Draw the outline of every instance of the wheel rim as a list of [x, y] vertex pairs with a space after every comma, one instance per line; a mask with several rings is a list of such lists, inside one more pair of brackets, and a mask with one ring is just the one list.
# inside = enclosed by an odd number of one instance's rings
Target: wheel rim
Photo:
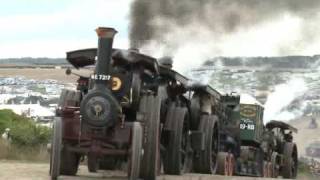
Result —
[[134, 180], [138, 178], [139, 177], [140, 169], [141, 154], [142, 144], [142, 128], [140, 124], [140, 123], [135, 122], [133, 125], [132, 139], [131, 152], [129, 156], [130, 157], [129, 159], [128, 176], [130, 180]]

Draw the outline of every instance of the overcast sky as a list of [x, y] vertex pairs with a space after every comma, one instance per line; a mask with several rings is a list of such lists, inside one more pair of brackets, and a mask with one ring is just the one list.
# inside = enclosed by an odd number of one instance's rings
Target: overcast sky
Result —
[[65, 52], [81, 48], [96, 47], [97, 39], [94, 29], [99, 26], [108, 26], [116, 28], [118, 31], [114, 46], [122, 48], [127, 48], [129, 43], [127, 38], [128, 34], [129, 8], [131, 0], [6, 0], [2, 0], [0, 8], [0, 58], [21, 57], [65, 57]]

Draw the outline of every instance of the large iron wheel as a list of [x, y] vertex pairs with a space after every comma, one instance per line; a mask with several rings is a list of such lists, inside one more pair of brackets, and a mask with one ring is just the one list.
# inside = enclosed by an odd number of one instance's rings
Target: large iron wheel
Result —
[[216, 173], [217, 165], [216, 160], [217, 162], [217, 157], [219, 149], [219, 133], [218, 128], [216, 124], [217, 120], [216, 116], [203, 115], [201, 118], [200, 122], [199, 131], [204, 132], [205, 140], [205, 147], [203, 151], [198, 152], [197, 157], [195, 157], [194, 162], [194, 168], [195, 172], [199, 173], [214, 174]]
[[67, 175], [72, 176], [76, 175], [76, 174], [78, 170], [80, 160], [80, 156], [74, 152], [69, 151], [66, 147], [63, 147], [61, 154], [60, 175]]
[[146, 95], [142, 97], [140, 104], [140, 108], [139, 113], [142, 114], [143, 118], [142, 122], [144, 131], [143, 134], [144, 135], [143, 140], [143, 155], [140, 172], [140, 177], [144, 179], [155, 180], [160, 168], [160, 146], [159, 142], [160, 134], [159, 136], [160, 124], [160, 103], [161, 105], [160, 98], [157, 96], [150, 95]]
[[128, 176], [130, 180], [134, 180], [138, 179], [140, 171], [140, 166], [142, 150], [142, 145], [143, 131], [141, 126], [140, 123], [136, 122], [134, 122], [132, 130], [132, 140], [129, 162]]
[[287, 142], [284, 144], [283, 155], [283, 161], [282, 174], [283, 178], [296, 178], [297, 174], [298, 160], [297, 156], [298, 156], [297, 148], [295, 144], [293, 143]]
[[169, 110], [167, 114], [167, 120], [171, 123], [171, 129], [168, 141], [168, 146], [166, 149], [164, 164], [164, 172], [167, 174], [179, 175], [185, 172], [190, 171], [192, 160], [191, 148], [189, 134], [188, 118], [188, 114], [187, 108], [183, 107], [176, 107], [175, 105], [171, 105]]
[[50, 170], [51, 180], [56, 180], [60, 174], [61, 153], [62, 143], [62, 123], [61, 118], [57, 117], [54, 120], [52, 136], [52, 143], [50, 159]]

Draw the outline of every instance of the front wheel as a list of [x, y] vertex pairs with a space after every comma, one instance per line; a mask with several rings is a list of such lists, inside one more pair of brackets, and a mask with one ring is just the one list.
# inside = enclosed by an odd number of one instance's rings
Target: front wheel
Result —
[[52, 136], [52, 143], [50, 159], [50, 170], [51, 180], [57, 180], [57, 179], [60, 174], [61, 153], [62, 143], [62, 123], [61, 118], [57, 117], [54, 120]]

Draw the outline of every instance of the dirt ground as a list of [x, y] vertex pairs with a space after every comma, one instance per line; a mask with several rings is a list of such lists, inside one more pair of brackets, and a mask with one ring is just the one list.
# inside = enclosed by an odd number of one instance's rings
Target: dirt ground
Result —
[[[21, 69], [17, 68], [1, 68], [0, 71], [0, 77], [6, 77], [23, 76], [29, 79], [41, 80], [52, 79], [62, 82], [67, 83], [73, 83], [77, 80], [77, 76], [73, 75], [67, 76], [65, 73], [66, 69], [55, 69], [25, 68]], [[74, 72], [81, 75], [88, 76], [90, 73], [90, 71], [86, 69], [81, 69], [83, 70], [71, 70]]]
[[[0, 163], [0, 180], [50, 180], [48, 173], [49, 166], [48, 164], [34, 163], [24, 162], [10, 161], [6, 161], [2, 160]], [[101, 179], [108, 180], [123, 180], [127, 179], [125, 173], [118, 171], [114, 172], [110, 171], [102, 171], [98, 173], [89, 173], [85, 166], [81, 166], [78, 173], [78, 176], [70, 177], [72, 176], [65, 176], [59, 177], [59, 180], [97, 180]], [[161, 180], [226, 180], [224, 179], [230, 180], [263, 179], [263, 178], [236, 177], [231, 177], [212, 175], [190, 174], [180, 176], [161, 176], [156, 179]], [[298, 179], [307, 180], [312, 179], [309, 177], [307, 178], [299, 175]]]
[[296, 143], [298, 147], [298, 150], [299, 156], [304, 156], [305, 154], [305, 148], [312, 142], [316, 140], [320, 140], [320, 121], [318, 116], [317, 121], [319, 127], [316, 129], [309, 129], [308, 126], [311, 120], [311, 118], [309, 117], [303, 117], [305, 118], [298, 119], [290, 122], [290, 124], [297, 128], [298, 129], [298, 133], [293, 135], [294, 136], [294, 140]]
[[[15, 180], [49, 180], [48, 170], [50, 165], [46, 164], [40, 164], [28, 163], [12, 161], [0, 161], [0, 179], [2, 180], [6, 179]], [[95, 180], [99, 179], [110, 180], [123, 180], [127, 179], [125, 173], [118, 171], [114, 172], [110, 171], [102, 171], [98, 173], [89, 173], [85, 166], [81, 166], [79, 171], [78, 176], [73, 177], [67, 176], [63, 176], [58, 179], [65, 180]], [[199, 180], [222, 179], [226, 179], [226, 177], [220, 176], [196, 175], [187, 175], [183, 176], [162, 176], [157, 179], [162, 180]], [[239, 179], [235, 177], [233, 178], [227, 178], [230, 179]], [[245, 177], [240, 179], [246, 179]]]

